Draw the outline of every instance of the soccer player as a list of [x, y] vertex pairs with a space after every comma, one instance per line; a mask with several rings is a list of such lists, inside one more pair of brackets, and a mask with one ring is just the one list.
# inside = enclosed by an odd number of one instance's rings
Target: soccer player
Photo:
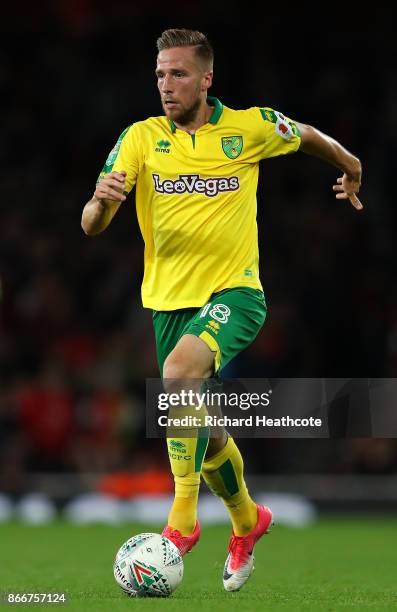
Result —
[[[259, 160], [300, 151], [318, 157], [339, 169], [342, 174], [333, 187], [337, 199], [348, 200], [358, 210], [363, 208], [357, 196], [361, 181], [361, 162], [336, 141], [311, 126], [299, 123], [268, 107], [254, 107], [244, 110], [233, 110], [207, 94], [213, 80], [213, 50], [205, 35], [197, 31], [175, 29], [165, 31], [157, 41], [158, 51], [156, 73], [158, 87], [165, 116], [153, 117], [132, 124], [123, 131], [109, 155], [99, 177], [93, 197], [84, 207], [81, 224], [86, 234], [93, 235], [105, 230], [135, 184], [138, 222], [145, 244], [142, 292], [143, 307], [152, 309], [159, 368], [164, 381], [173, 381], [169, 389], [181, 391], [186, 380], [206, 380], [220, 372], [227, 363], [254, 341], [265, 321], [266, 305], [259, 276], [256, 213], [256, 196]], [[223, 575], [224, 589], [234, 592], [243, 586], [252, 571], [254, 544], [267, 532], [272, 521], [271, 510], [252, 501], [244, 481], [242, 457], [233, 439], [225, 431], [218, 437], [209, 437], [208, 427], [199, 427], [192, 433], [167, 437], [168, 452], [175, 483], [175, 496], [164, 533], [185, 555], [199, 539], [200, 526], [196, 516], [201, 474], [213, 493], [222, 499], [229, 512], [233, 529]]]

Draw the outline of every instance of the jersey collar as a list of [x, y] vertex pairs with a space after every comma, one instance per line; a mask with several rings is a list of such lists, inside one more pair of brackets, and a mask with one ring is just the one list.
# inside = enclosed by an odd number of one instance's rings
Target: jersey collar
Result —
[[[223, 110], [223, 105], [220, 100], [212, 96], [208, 96], [207, 101], [210, 106], [215, 107], [210, 117], [208, 122], [213, 125], [217, 124], [222, 114]], [[177, 127], [171, 119], [170, 124], [172, 133], [175, 133]]]

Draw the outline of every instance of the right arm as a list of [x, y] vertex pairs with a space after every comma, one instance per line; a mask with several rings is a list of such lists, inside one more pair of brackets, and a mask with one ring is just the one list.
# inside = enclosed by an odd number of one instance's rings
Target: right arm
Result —
[[84, 231], [87, 235], [95, 235], [100, 233], [107, 228], [122, 203], [127, 198], [124, 194], [126, 172], [111, 172], [105, 175], [98, 184], [92, 198], [85, 206], [83, 210], [81, 224]]

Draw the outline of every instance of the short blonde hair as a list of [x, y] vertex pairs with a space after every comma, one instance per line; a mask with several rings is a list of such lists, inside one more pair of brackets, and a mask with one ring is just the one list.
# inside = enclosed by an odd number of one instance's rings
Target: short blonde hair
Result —
[[163, 32], [161, 36], [157, 40], [157, 48], [159, 52], [163, 50], [178, 47], [191, 46], [195, 47], [196, 56], [212, 71], [214, 55], [212, 46], [205, 35], [201, 32], [187, 29], [168, 29]]

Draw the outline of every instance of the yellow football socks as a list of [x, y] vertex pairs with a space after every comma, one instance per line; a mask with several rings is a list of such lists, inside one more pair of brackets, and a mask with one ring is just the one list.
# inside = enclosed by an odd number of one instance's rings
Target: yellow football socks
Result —
[[[168, 517], [168, 523], [173, 529], [177, 529], [183, 536], [190, 535], [194, 530], [196, 524], [197, 514], [197, 508], [200, 480], [200, 474], [193, 473], [185, 477], [175, 476], [175, 498]], [[184, 478], [188, 478], [191, 482], [190, 486], [181, 482]], [[184, 493], [189, 495], [186, 497], [181, 496], [178, 490], [183, 487]]]
[[204, 461], [202, 469], [202, 475], [207, 485], [213, 493], [222, 499], [229, 512], [232, 523], [234, 534], [240, 536], [246, 535], [253, 529], [257, 522], [257, 508], [255, 503], [249, 495], [248, 490], [243, 477], [243, 470], [244, 466], [241, 454], [233, 439], [229, 437], [225, 446], [221, 451]]
[[[184, 536], [191, 534], [195, 528], [197, 516], [197, 506], [200, 483], [200, 474], [209, 438], [209, 428], [204, 426], [184, 426], [168, 428], [167, 433], [167, 441], [168, 453], [175, 484], [175, 498], [168, 517], [168, 525], [177, 530]], [[183, 411], [183, 416], [190, 415], [202, 419], [200, 423], [204, 423], [203, 418], [207, 413], [204, 405], [199, 411], [194, 408], [170, 409], [168, 417], [177, 418]]]

